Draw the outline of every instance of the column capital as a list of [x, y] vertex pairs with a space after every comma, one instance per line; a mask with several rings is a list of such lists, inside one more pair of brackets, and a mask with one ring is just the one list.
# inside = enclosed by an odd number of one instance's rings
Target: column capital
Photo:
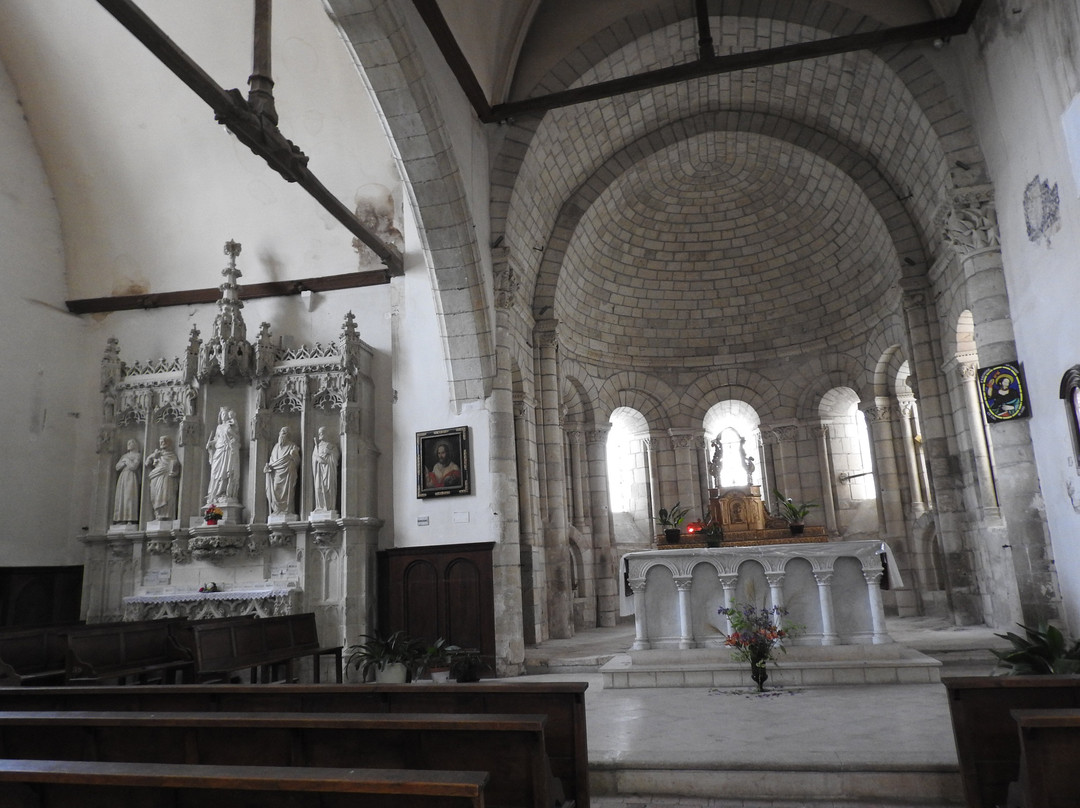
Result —
[[950, 246], [962, 261], [982, 251], [995, 251], [1000, 249], [999, 234], [993, 190], [989, 185], [960, 189], [955, 193], [943, 213], [941, 225], [944, 242]]

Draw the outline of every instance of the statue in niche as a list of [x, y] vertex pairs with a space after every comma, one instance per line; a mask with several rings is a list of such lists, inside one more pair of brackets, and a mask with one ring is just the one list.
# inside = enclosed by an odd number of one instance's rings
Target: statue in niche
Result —
[[291, 439], [289, 427], [281, 427], [278, 441], [272, 451], [269, 459], [263, 468], [266, 475], [266, 492], [271, 514], [285, 514], [290, 512], [297, 480], [300, 457], [300, 447]]
[[181, 467], [179, 460], [172, 447], [171, 438], [162, 435], [159, 440], [159, 447], [145, 459], [145, 464], [149, 469], [150, 501], [156, 520], [169, 522], [175, 518], [177, 501], [177, 489]]
[[315, 441], [312, 460], [314, 491], [314, 510], [331, 511], [336, 504], [340, 453], [339, 446], [326, 437], [326, 427], [319, 427]]
[[113, 523], [137, 523], [139, 515], [139, 472], [142, 466], [142, 455], [138, 442], [131, 438], [126, 445], [127, 451], [122, 455], [115, 467], [119, 473], [117, 480], [114, 501]]
[[210, 480], [207, 496], [207, 503], [211, 504], [220, 499], [236, 502], [238, 498], [240, 478], [240, 435], [235, 412], [225, 407], [221, 407], [219, 413], [219, 423], [206, 445], [210, 461]]

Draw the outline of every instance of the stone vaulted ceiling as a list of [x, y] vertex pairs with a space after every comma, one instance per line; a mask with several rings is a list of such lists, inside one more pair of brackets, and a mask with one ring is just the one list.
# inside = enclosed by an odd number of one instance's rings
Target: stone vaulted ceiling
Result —
[[[952, 105], [935, 70], [936, 51], [931, 42], [914, 42], [692, 79], [512, 119], [496, 137], [493, 234], [505, 236], [510, 266], [522, 281], [522, 299], [538, 321], [557, 320], [562, 351], [596, 369], [688, 367], [756, 363], [827, 350], [845, 352], [865, 364], [869, 348], [899, 322], [900, 279], [926, 271], [938, 245], [936, 221], [950, 184], [971, 184], [981, 177], [980, 159], [967, 137], [967, 123]], [[536, 4], [514, 73], [506, 100], [511, 102], [693, 61], [700, 36], [692, 2], [635, 2], [622, 4]], [[710, 27], [717, 54], [748, 52], [941, 18], [952, 11], [920, 2], [806, 2], [783, 4], [749, 1], [708, 3]]]

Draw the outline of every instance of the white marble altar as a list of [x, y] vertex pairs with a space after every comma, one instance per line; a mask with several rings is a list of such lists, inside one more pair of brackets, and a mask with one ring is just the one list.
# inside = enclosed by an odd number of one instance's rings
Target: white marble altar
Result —
[[[889, 550], [881, 541], [856, 541], [704, 548], [666, 549], [630, 553], [623, 557], [629, 585], [633, 591], [636, 635], [631, 651], [721, 647], [730, 628], [719, 608], [749, 602], [762, 606], [782, 606], [788, 610], [788, 622], [802, 627], [789, 645], [885, 644], [892, 641], [886, 630], [880, 586], [883, 574], [881, 553]], [[895, 565], [890, 565], [891, 584], [896, 585]]]

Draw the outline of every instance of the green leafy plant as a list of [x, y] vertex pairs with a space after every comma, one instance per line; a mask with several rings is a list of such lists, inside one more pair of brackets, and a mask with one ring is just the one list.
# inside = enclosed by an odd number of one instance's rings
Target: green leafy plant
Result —
[[999, 661], [999, 666], [1008, 668], [1008, 675], [1028, 675], [1073, 674], [1080, 673], [1080, 640], [1074, 642], [1070, 647], [1061, 631], [1045, 622], [1040, 622], [1037, 628], [1017, 624], [1024, 630], [1026, 637], [1022, 637], [1012, 632], [994, 635], [1010, 642], [1013, 647], [1009, 651], [991, 650]]
[[676, 502], [670, 509], [660, 508], [656, 514], [655, 521], [662, 527], [669, 529], [677, 528], [682, 524], [690, 510], [681, 506], [680, 502]]
[[780, 514], [789, 524], [802, 524], [804, 519], [813, 508], [817, 507], [817, 503], [811, 502], [805, 502], [796, 504], [790, 497], [786, 497], [778, 490], [774, 489], [774, 494], [776, 495]]
[[419, 641], [410, 638], [400, 629], [385, 637], [378, 632], [370, 635], [361, 635], [363, 642], [347, 647], [345, 668], [354, 667], [360, 674], [361, 681], [367, 681], [368, 674], [394, 663], [404, 664], [410, 671], [414, 671], [417, 661], [423, 653], [423, 649]]

